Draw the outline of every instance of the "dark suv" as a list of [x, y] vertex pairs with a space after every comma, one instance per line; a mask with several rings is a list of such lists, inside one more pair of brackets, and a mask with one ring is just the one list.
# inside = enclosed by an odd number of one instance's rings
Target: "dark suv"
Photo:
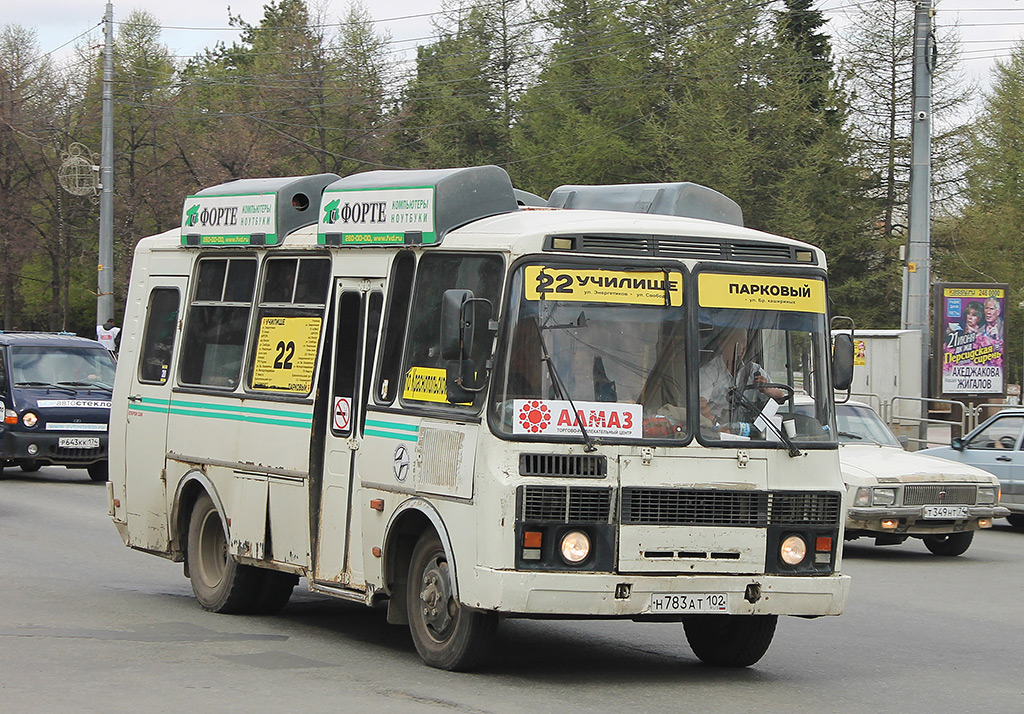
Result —
[[107, 453], [110, 404], [116, 364], [110, 352], [98, 342], [68, 334], [46, 333], [0, 333], [0, 414], [4, 415], [0, 428], [0, 472], [7, 466], [18, 464], [24, 472], [32, 472], [47, 464], [86, 469], [92, 481], [107, 480]]

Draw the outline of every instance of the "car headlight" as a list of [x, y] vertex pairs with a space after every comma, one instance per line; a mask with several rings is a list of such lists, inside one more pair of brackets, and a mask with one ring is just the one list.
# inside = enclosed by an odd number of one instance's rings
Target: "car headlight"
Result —
[[999, 488], [995, 486], [979, 486], [977, 490], [977, 502], [980, 504], [992, 504], [997, 503], [999, 496]]
[[896, 488], [875, 488], [872, 492], [872, 506], [890, 506], [896, 503]]
[[780, 558], [785, 565], [795, 566], [803, 562], [807, 554], [807, 543], [803, 537], [798, 535], [790, 535], [783, 540], [780, 546]]
[[871, 502], [871, 489], [868, 487], [858, 487], [855, 493], [854, 500], [854, 505], [860, 507], [870, 506]]
[[591, 549], [591, 543], [589, 537], [582, 531], [575, 530], [567, 533], [563, 536], [560, 542], [560, 552], [561, 556], [566, 563], [573, 565], [581, 563], [589, 556]]
[[38, 422], [38, 416], [33, 412], [30, 411], [23, 414], [22, 418], [22, 422], [24, 426], [30, 428], [35, 427]]

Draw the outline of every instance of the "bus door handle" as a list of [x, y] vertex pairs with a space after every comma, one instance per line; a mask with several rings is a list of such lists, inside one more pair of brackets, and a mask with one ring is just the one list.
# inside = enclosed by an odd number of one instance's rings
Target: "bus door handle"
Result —
[[128, 401], [133, 402], [141, 402], [142, 400], [142, 395], [131, 395], [128, 397]]

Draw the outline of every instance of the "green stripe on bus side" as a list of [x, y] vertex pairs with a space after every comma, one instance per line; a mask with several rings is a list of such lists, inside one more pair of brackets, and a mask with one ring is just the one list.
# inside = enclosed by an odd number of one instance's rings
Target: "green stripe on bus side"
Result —
[[393, 433], [374, 430], [375, 429], [366, 428], [363, 435], [372, 436], [405, 441], [414, 442], [418, 441], [418, 436], [409, 434]]
[[370, 427], [377, 427], [387, 429], [394, 429], [414, 432], [418, 433], [420, 428], [419, 425], [394, 422], [390, 422], [367, 419], [365, 423]]
[[182, 401], [174, 400], [172, 406], [179, 407], [208, 410], [232, 412], [246, 414], [253, 414], [263, 416], [278, 416], [295, 419], [302, 418], [308, 419], [311, 423], [312, 418], [311, 414], [304, 414], [299, 412], [270, 409], [253, 408], [222, 404]]
[[213, 413], [205, 411], [182, 409], [173, 405], [170, 410], [171, 414], [182, 416], [190, 416], [215, 419], [294, 427], [309, 429], [312, 424], [312, 417], [306, 417], [299, 421], [287, 421], [280, 419], [264, 418], [248, 414]]

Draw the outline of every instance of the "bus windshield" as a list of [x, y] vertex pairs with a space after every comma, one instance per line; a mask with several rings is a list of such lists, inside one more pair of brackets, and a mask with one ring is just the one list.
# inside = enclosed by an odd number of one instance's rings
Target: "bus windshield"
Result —
[[17, 346], [10, 349], [12, 384], [17, 387], [45, 387], [96, 388], [112, 390], [116, 363], [107, 350], [46, 346]]
[[[682, 302], [683, 271], [666, 268], [605, 269], [546, 265], [522, 265], [513, 276], [502, 350], [497, 358], [491, 404], [492, 422], [499, 431], [517, 438], [611, 443], [689, 439], [695, 429], [702, 442], [713, 445], [749, 439], [792, 449], [796, 441], [833, 441], [834, 428], [826, 366], [828, 335], [824, 313], [769, 309], [698, 308], [697, 330], [691, 327]], [[806, 414], [792, 408], [795, 394], [811, 395], [814, 406]]]

